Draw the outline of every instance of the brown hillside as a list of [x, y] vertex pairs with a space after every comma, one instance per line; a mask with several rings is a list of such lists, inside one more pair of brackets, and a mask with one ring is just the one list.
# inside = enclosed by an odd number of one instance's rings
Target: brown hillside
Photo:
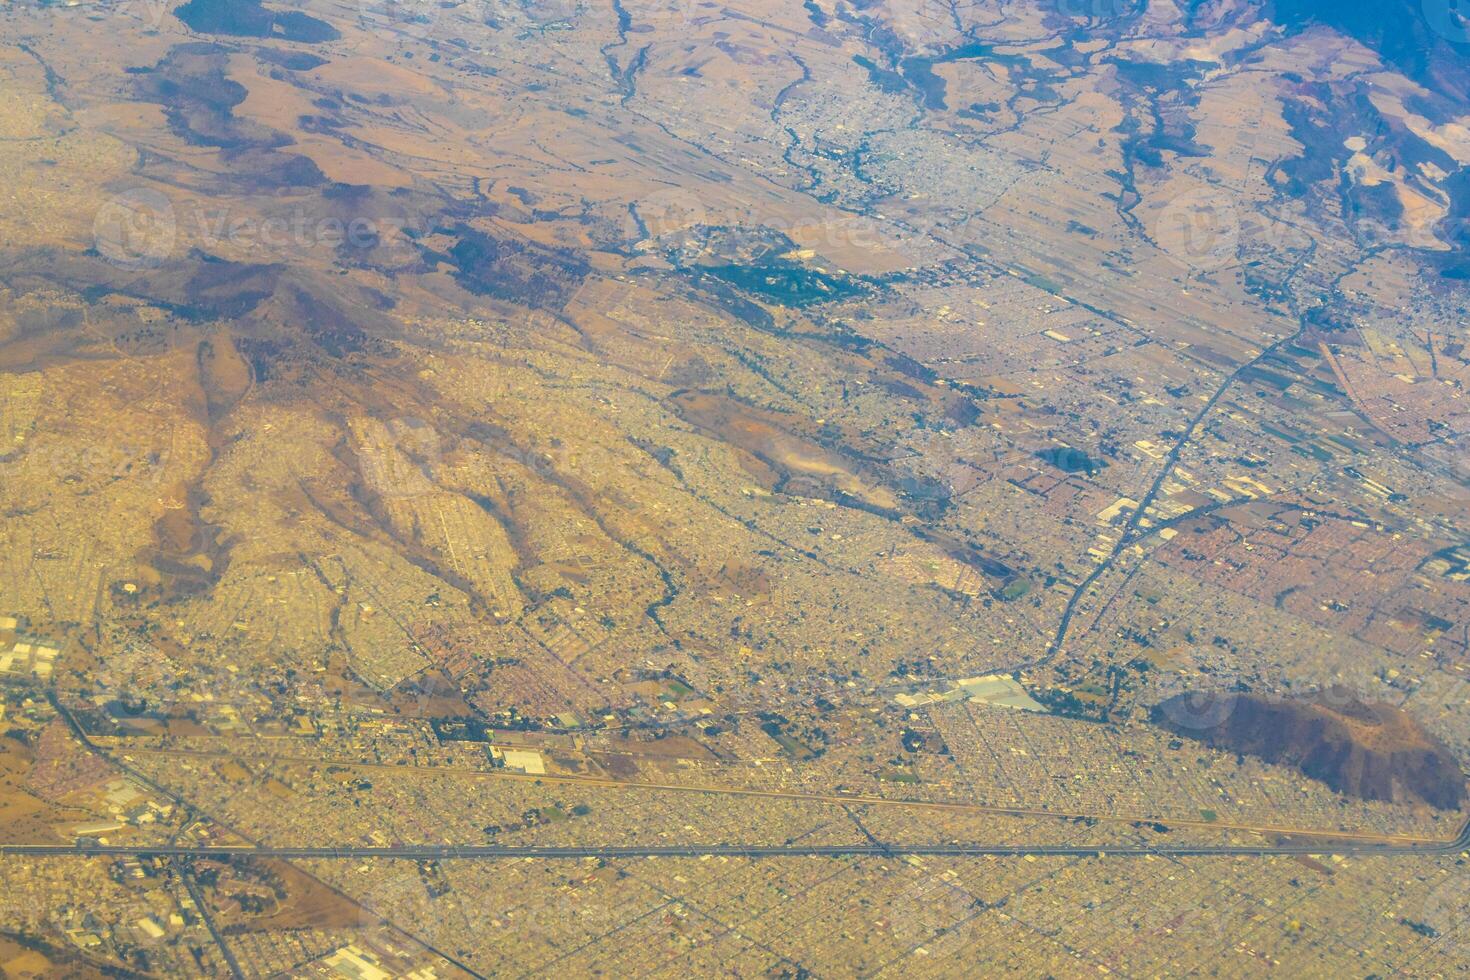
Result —
[[1253, 694], [1235, 694], [1212, 715], [1210, 728], [1180, 724], [1182, 702], [1192, 696], [1184, 693], [1154, 707], [1154, 721], [1213, 747], [1254, 756], [1269, 762], [1286, 764], [1346, 795], [1363, 799], [1427, 803], [1440, 809], [1457, 810], [1466, 798], [1465, 778], [1457, 759], [1411, 717], [1392, 705], [1365, 702], [1346, 697], [1308, 701], [1275, 701]]

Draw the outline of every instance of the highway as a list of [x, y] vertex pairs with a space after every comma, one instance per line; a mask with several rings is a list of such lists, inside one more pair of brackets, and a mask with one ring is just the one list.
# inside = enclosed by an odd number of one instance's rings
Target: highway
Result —
[[1186, 818], [1145, 813], [1125, 814], [1100, 814], [1071, 810], [878, 796], [856, 793], [831, 793], [707, 784], [637, 781], [598, 776], [538, 773], [531, 774], [505, 769], [485, 769], [448, 766], [416, 767], [339, 758], [281, 755], [249, 755], [223, 750], [154, 749], [131, 746], [123, 754], [128, 757], [146, 755], [169, 757], [229, 759], [237, 757], [268, 761], [272, 765], [325, 766], [372, 771], [387, 771], [401, 777], [432, 779], [448, 777], [570, 784], [614, 790], [678, 794], [695, 794], [830, 805], [895, 808], [1067, 821], [1088, 821], [1128, 825], [1160, 823], [1173, 828], [1201, 829], [1216, 833], [1233, 832], [1374, 844], [1439, 845], [1445, 840], [1407, 835], [1388, 835], [1365, 832]]
[[1431, 844], [1394, 844], [1336, 840], [1310, 840], [1241, 845], [1179, 844], [1125, 845], [933, 843], [921, 844], [895, 842], [824, 845], [693, 844], [673, 845], [544, 845], [522, 846], [467, 845], [408, 845], [324, 847], [315, 846], [287, 847], [256, 845], [195, 845], [23, 844], [0, 845], [0, 855], [17, 857], [102, 856], [162, 857], [188, 859], [244, 857], [291, 859], [396, 859], [429, 860], [606, 859], [736, 857], [798, 857], [1007, 856], [1133, 857], [1286, 856], [1330, 853], [1364, 857], [1421, 856], [1458, 853], [1470, 848], [1469, 820], [1454, 840]]
[[[1298, 328], [1293, 332], [1272, 342], [1249, 360], [1241, 364], [1225, 377], [1191, 419], [1181, 435], [1166, 455], [1159, 471], [1122, 527], [1119, 537], [1110, 552], [1077, 587], [1064, 609], [1052, 641], [1039, 659], [1015, 667], [1013, 673], [1045, 666], [1062, 654], [1071, 623], [1082, 600], [1101, 576], [1114, 566], [1126, 549], [1146, 534], [1141, 523], [1167, 481], [1171, 478], [1185, 449], [1194, 439], [1196, 432], [1214, 410], [1226, 393], [1245, 373], [1270, 357], [1279, 349], [1294, 342], [1307, 331], [1305, 316], [1299, 316]], [[1313, 240], [1302, 256], [1298, 258], [1287, 278], [1288, 281], [1311, 262], [1317, 251], [1317, 243]], [[1158, 525], [1146, 533], [1154, 533], [1164, 525]]]
[[[1460, 853], [1470, 849], [1470, 818], [1452, 840], [1198, 821], [1164, 820], [1116, 815], [1096, 816], [1017, 807], [993, 807], [971, 803], [895, 799], [857, 794], [828, 794], [721, 786], [636, 782], [597, 777], [512, 773], [505, 770], [451, 770], [457, 774], [499, 779], [524, 779], [587, 784], [622, 790], [725, 795], [851, 806], [892, 806], [1068, 820], [1089, 819], [1114, 823], [1160, 822], [1174, 826], [1258, 834], [1277, 841], [1247, 844], [1158, 843], [1147, 845], [1016, 844], [868, 842], [836, 845], [766, 844], [602, 845], [497, 845], [273, 846], [246, 838], [245, 844], [209, 846], [171, 843], [159, 845], [65, 844], [0, 844], [0, 856], [63, 857], [122, 856], [179, 858], [246, 857], [290, 859], [409, 859], [413, 860], [604, 859], [735, 857], [1058, 856], [1086, 857], [1191, 856], [1252, 856], [1334, 854], [1389, 857]], [[60, 714], [83, 743], [141, 781], [192, 812], [194, 806], [95, 744], [62, 704], [54, 700]], [[270, 761], [415, 772], [414, 768], [338, 760], [275, 756]], [[143, 750], [133, 747], [127, 750], [139, 754], [214, 756], [213, 751]], [[444, 769], [421, 769], [418, 774], [447, 775]]]

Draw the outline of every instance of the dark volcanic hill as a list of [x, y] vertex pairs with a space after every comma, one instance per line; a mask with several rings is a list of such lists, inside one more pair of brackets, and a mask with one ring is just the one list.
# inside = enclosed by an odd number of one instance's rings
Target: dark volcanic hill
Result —
[[1269, 762], [1286, 764], [1344, 794], [1362, 799], [1401, 802], [1424, 802], [1441, 809], [1458, 810], [1466, 797], [1466, 781], [1460, 766], [1448, 749], [1399, 708], [1380, 703], [1366, 703], [1347, 697], [1330, 699], [1330, 703], [1303, 701], [1275, 701], [1253, 694], [1235, 694], [1211, 709], [1208, 728], [1181, 722], [1199, 717], [1192, 709], [1191, 694], [1182, 694], [1160, 704], [1153, 709], [1154, 722], [1213, 747], [1254, 756]]

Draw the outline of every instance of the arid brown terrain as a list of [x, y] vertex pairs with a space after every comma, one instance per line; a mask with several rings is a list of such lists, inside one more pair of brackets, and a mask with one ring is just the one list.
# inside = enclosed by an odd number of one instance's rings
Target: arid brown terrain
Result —
[[1435, 4], [713, 1], [693, 0], [105, 0], [10, 3], [0, 13], [0, 824], [0, 972], [142, 976], [1027, 975], [1454, 975], [1470, 945], [1464, 765], [1470, 754], [1470, 431], [1468, 31]]

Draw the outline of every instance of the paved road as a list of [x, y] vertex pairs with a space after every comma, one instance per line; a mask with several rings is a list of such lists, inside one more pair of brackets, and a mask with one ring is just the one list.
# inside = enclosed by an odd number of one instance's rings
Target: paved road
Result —
[[527, 781], [537, 783], [563, 783], [614, 790], [698, 794], [848, 806], [898, 808], [1067, 821], [1087, 820], [1115, 824], [1163, 824], [1172, 828], [1202, 829], [1215, 833], [1237, 832], [1279, 837], [1313, 838], [1354, 843], [1436, 845], [1442, 840], [1402, 834], [1382, 835], [1364, 831], [1347, 831], [1139, 814], [1100, 814], [1034, 807], [989, 805], [969, 802], [886, 797], [854, 793], [823, 793], [704, 784], [634, 781], [598, 776], [555, 774], [530, 774], [504, 769], [491, 770], [450, 766], [415, 767], [319, 756], [259, 755], [223, 750], [129, 748], [118, 752], [128, 756], [148, 755], [175, 757], [265, 760], [274, 765], [332, 766], [353, 769], [390, 771], [398, 776], [431, 779], [453, 776], [465, 778]]
[[[1100, 577], [1113, 566], [1126, 549], [1145, 534], [1142, 524], [1146, 514], [1173, 473], [1185, 448], [1193, 442], [1196, 431], [1208, 418], [1228, 390], [1248, 371], [1263, 362], [1281, 348], [1294, 342], [1306, 332], [1307, 324], [1304, 316], [1299, 316], [1298, 327], [1293, 333], [1275, 340], [1246, 362], [1241, 364], [1226, 376], [1189, 422], [1183, 433], [1166, 455], [1159, 472], [1127, 519], [1115, 544], [1110, 552], [1076, 589], [1066, 605], [1052, 640], [1041, 657], [1032, 662], [1018, 666], [1017, 671], [1045, 666], [1062, 653], [1071, 623], [1081, 601]], [[1317, 242], [1313, 240], [1294, 264], [1287, 277], [1288, 282], [1314, 258], [1317, 251]]]
[[1145, 856], [1262, 856], [1334, 853], [1361, 856], [1418, 856], [1456, 853], [1470, 848], [1469, 821], [1455, 840], [1434, 844], [1382, 844], [1365, 842], [1310, 840], [1254, 845], [1160, 844], [1151, 846], [946, 844], [734, 845], [530, 846], [460, 845], [409, 845], [370, 847], [282, 847], [243, 845], [197, 846], [170, 844], [143, 846], [94, 844], [62, 845], [0, 845], [0, 855], [44, 857], [69, 856], [125, 856], [191, 858], [226, 857], [264, 857], [288, 859], [329, 859], [498, 860], [517, 859], [644, 858], [653, 857], [696, 858], [708, 856], [751, 857], [1036, 856], [1114, 857]]
[[1303, 333], [1304, 327], [1272, 343], [1249, 361], [1239, 366], [1226, 377], [1190, 421], [1183, 434], [1166, 455], [1160, 470], [1122, 527], [1118, 539], [1109, 553], [1078, 586], [1065, 607], [1052, 640], [1042, 657], [1015, 670], [1032, 669], [1046, 665], [1062, 653], [1069, 629], [1081, 601], [1099, 578], [1114, 566], [1121, 555], [1143, 535], [1142, 523], [1165, 483], [1171, 478], [1185, 448], [1193, 441], [1195, 432], [1211, 413], [1225, 394], [1244, 373], [1257, 365], [1283, 346], [1296, 340]]
[[245, 974], [239, 962], [215, 924], [214, 917], [210, 911], [210, 907], [196, 879], [192, 868], [186, 866], [181, 869], [181, 878], [205, 925], [222, 956], [234, 980], [244, 980]]
[[[1259, 856], [1333, 853], [1366, 856], [1396, 856], [1452, 854], [1470, 849], [1470, 823], [1468, 819], [1454, 840], [1441, 841], [1383, 838], [1280, 828], [1234, 828], [1276, 836], [1279, 843], [1242, 845], [1177, 844], [1133, 845], [1000, 845], [969, 843], [932, 844], [872, 843], [837, 845], [694, 845], [594, 846], [403, 845], [376, 847], [278, 847], [255, 843], [216, 846], [168, 844], [148, 846], [97, 844], [0, 844], [0, 856], [61, 857], [127, 856], [180, 858], [247, 857], [290, 859], [345, 859], [480, 860], [618, 858], [782, 857], [1007, 856]], [[816, 796], [791, 792], [673, 784], [647, 784], [605, 780], [615, 787], [789, 798], [849, 805], [903, 805], [929, 808], [990, 810], [973, 804], [889, 800], [884, 798], [840, 795]], [[101, 751], [64, 707], [53, 699], [60, 713], [84, 744], [192, 812], [193, 806], [121, 760]], [[1052, 811], [996, 810], [1011, 815], [1067, 817]], [[603, 782], [579, 777], [562, 777], [578, 781]], [[1233, 829], [1213, 824], [1215, 830]], [[505, 779], [503, 769], [494, 774]]]

